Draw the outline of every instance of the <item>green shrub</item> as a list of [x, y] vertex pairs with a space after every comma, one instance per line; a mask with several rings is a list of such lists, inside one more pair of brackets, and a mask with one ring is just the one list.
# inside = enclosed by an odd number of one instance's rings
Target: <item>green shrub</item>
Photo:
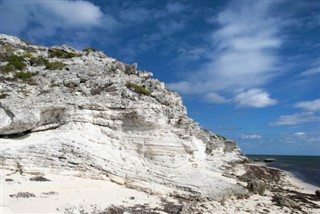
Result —
[[52, 70], [62, 70], [66, 65], [64, 63], [60, 62], [47, 62], [46, 64], [45, 62], [45, 67], [46, 65], [45, 69]]
[[15, 67], [14, 66], [10, 64], [5, 64], [7, 65], [3, 66], [1, 70], [6, 73], [8, 73], [15, 70]]
[[50, 49], [48, 53], [50, 58], [51, 57], [63, 58], [67, 59], [79, 56], [81, 55], [73, 52], [67, 52], [63, 50], [59, 49]]
[[89, 48], [84, 48], [83, 51], [94, 52], [98, 51], [94, 48], [88, 47]]
[[23, 80], [27, 80], [31, 78], [34, 74], [33, 74], [29, 72], [28, 72], [20, 71], [22, 72], [18, 72], [15, 74], [15, 78], [22, 79]]
[[5, 73], [8, 73], [17, 70], [23, 70], [26, 66], [26, 64], [24, 62], [24, 58], [23, 56], [12, 55], [8, 56], [5, 56], [5, 61], [9, 62], [4, 66], [2, 66], [0, 70]]
[[223, 140], [227, 140], [227, 138], [221, 135], [217, 134], [214, 135], [216, 135], [218, 139]]
[[42, 56], [38, 56], [40, 57], [31, 57], [30, 60], [30, 64], [33, 65], [38, 66], [45, 65], [49, 63], [48, 59]]
[[128, 74], [134, 74], [136, 70], [136, 68], [134, 64], [131, 65], [125, 64], [125, 73]]
[[54, 70], [62, 70], [66, 65], [64, 63], [60, 62], [48, 62], [50, 61], [46, 58], [42, 56], [38, 56], [40, 57], [32, 57], [30, 60], [31, 65], [39, 66], [44, 65], [45, 65], [45, 69]]
[[137, 93], [142, 94], [148, 96], [152, 95], [151, 94], [151, 92], [146, 89], [145, 88], [141, 86], [131, 82], [127, 82], [126, 87], [132, 90], [132, 89]]
[[25, 53], [23, 56], [23, 58], [32, 58], [33, 57], [32, 53]]
[[9, 63], [7, 64], [14, 66], [15, 69], [19, 70], [23, 70], [26, 66], [27, 65], [23, 62], [24, 60], [23, 56], [12, 55], [7, 58], [9, 59], [7, 59]]
[[1, 44], [0, 42], [0, 62], [4, 62], [8, 60], [7, 59], [11, 54], [12, 56], [14, 52], [14, 48], [11, 45], [7, 44]]

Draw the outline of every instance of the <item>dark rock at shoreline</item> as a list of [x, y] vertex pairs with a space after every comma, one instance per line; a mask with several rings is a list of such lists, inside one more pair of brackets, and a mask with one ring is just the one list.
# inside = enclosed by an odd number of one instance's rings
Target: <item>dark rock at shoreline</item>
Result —
[[238, 176], [238, 179], [245, 182], [249, 182], [253, 180], [258, 180], [262, 181], [267, 184], [276, 183], [280, 182], [281, 181], [282, 173], [280, 170], [270, 168], [262, 166], [250, 165], [246, 165], [246, 173], [240, 176]]
[[320, 190], [316, 190], [315, 193], [316, 196], [320, 197]]
[[253, 181], [249, 181], [247, 185], [248, 190], [253, 193], [260, 194], [258, 195], [263, 195], [266, 189], [266, 186], [264, 182], [257, 180], [251, 180]]
[[265, 161], [263, 162], [274, 162], [276, 160], [272, 158], [267, 158], [263, 160]]
[[16, 194], [9, 195], [10, 197], [21, 198], [25, 198], [36, 197], [33, 193], [25, 192], [19, 192]]
[[36, 176], [38, 177], [30, 178], [30, 181], [42, 181], [40, 182], [50, 181], [50, 180], [46, 178], [41, 176]]
[[277, 206], [284, 207], [294, 208], [298, 208], [298, 206], [294, 201], [290, 199], [286, 196], [278, 195], [274, 195], [272, 199], [273, 202], [275, 202]]

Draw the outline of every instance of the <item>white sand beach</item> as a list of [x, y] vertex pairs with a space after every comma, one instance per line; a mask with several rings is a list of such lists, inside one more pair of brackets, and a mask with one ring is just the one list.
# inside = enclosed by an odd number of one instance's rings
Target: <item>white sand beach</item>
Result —
[[[108, 180], [101, 180], [82, 177], [68, 176], [48, 173], [42, 177], [50, 181], [35, 181], [29, 180], [37, 176], [30, 174], [25, 174], [21, 175], [17, 172], [13, 172], [8, 170], [2, 170], [1, 175], [1, 214], [17, 213], [99, 213], [111, 206], [127, 208], [129, 207], [140, 206], [141, 213], [145, 213], [148, 210], [154, 210], [155, 213], [171, 213], [164, 211], [165, 204], [170, 201], [174, 204], [181, 206], [179, 213], [283, 213], [319, 213], [320, 208], [312, 208], [307, 205], [300, 204], [301, 211], [294, 208], [277, 206], [272, 200], [276, 192], [267, 190], [263, 195], [253, 194], [247, 198], [235, 198], [237, 197], [226, 198], [220, 201], [184, 201], [165, 195], [152, 195], [145, 192], [127, 188], [125, 186], [114, 183]], [[283, 188], [286, 189], [306, 194], [314, 194], [318, 187], [303, 182], [287, 172], [283, 178]], [[243, 167], [237, 167], [234, 173], [242, 174], [244, 171]], [[320, 200], [311, 202], [320, 207]], [[112, 209], [108, 211], [112, 214]], [[242, 184], [246, 185], [244, 181]], [[289, 193], [287, 197], [290, 198]]]

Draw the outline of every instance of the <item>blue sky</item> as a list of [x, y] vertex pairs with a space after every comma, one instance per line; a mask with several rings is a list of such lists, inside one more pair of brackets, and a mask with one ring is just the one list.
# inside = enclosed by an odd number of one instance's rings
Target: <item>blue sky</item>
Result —
[[102, 51], [108, 55], [127, 63], [138, 62], [138, 69], [154, 72], [154, 77], [166, 83], [167, 87], [180, 93], [188, 110], [188, 115], [205, 128], [237, 141], [243, 152], [251, 154], [277, 154], [320, 155], [320, 3], [316, 0], [298, 0], [284, 1], [280, 0], [252, 1], [184, 0], [179, 1], [159, 0], [140, 1], [112, 0], [73, 1], [69, 0], [54, 1], [20, 0], [1, 0], [1, 33], [18, 36], [35, 44], [50, 45], [68, 44], [77, 48], [93, 47]]

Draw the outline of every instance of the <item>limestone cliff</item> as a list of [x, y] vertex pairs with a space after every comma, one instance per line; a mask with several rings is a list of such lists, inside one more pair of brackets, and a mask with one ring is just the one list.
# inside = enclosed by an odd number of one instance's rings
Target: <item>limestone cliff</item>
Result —
[[79, 51], [67, 46], [47, 48], [28, 44], [12, 36], [0, 35], [0, 118], [1, 164], [3, 168], [22, 173], [44, 173], [48, 171], [65, 175], [81, 176], [98, 179], [108, 179], [131, 188], [141, 189], [148, 192], [169, 194], [188, 197], [219, 198], [229, 194], [241, 194], [246, 191], [232, 180], [221, 176], [225, 168], [246, 159], [241, 153], [235, 143], [200, 128], [198, 124], [188, 117], [186, 109], [179, 95], [165, 88], [165, 84], [152, 78], [152, 73], [138, 70], [136, 65], [127, 65], [100, 52], [90, 49]]

